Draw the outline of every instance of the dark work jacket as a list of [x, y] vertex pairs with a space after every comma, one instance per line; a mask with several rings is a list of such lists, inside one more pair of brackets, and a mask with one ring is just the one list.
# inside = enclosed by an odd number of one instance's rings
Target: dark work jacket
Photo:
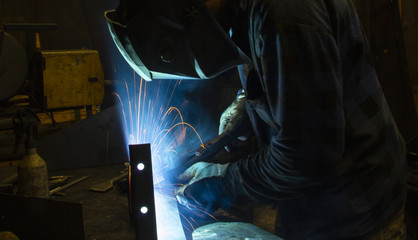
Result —
[[247, 14], [249, 45], [253, 72], [242, 82], [247, 95], [248, 109], [253, 128], [261, 146], [260, 151], [230, 165], [226, 177], [230, 183], [227, 191], [235, 197], [245, 195], [264, 203], [277, 203], [279, 208], [279, 225], [285, 239], [363, 239], [384, 227], [404, 205], [406, 192], [406, 159], [404, 143], [397, 129], [384, 97], [371, 61], [370, 51], [354, 9], [349, 0], [249, 0]]

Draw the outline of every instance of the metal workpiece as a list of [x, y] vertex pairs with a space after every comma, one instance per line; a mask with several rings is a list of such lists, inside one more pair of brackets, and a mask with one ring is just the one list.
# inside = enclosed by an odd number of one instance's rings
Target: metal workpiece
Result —
[[157, 240], [157, 235], [156, 214], [154, 198], [153, 177], [150, 144], [138, 144], [136, 145], [129, 145], [130, 163], [130, 180], [129, 203], [129, 207], [131, 220], [134, 225], [137, 240]]

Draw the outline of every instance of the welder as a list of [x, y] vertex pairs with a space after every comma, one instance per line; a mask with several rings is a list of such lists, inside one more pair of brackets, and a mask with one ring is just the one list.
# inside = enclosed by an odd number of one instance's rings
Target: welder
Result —
[[[197, 0], [161, 0], [149, 1], [122, 2], [118, 10], [107, 14], [110, 28], [116, 43], [127, 61], [146, 80], [166, 78], [201, 79], [212, 78], [237, 65], [241, 74], [242, 89], [233, 104], [225, 111], [221, 120], [220, 132], [235, 128], [236, 123], [248, 117], [259, 146], [258, 151], [233, 163], [222, 164], [199, 162], [187, 169], [180, 177], [188, 182], [176, 191], [183, 203], [202, 206], [227, 199], [250, 198], [263, 203], [275, 203], [278, 207], [276, 234], [289, 239], [406, 239], [406, 231], [403, 222], [403, 208], [406, 196], [406, 156], [404, 142], [397, 129], [383, 94], [373, 66], [370, 50], [354, 8], [349, 0], [211, 0], [204, 2]], [[225, 32], [232, 32], [232, 41]]]

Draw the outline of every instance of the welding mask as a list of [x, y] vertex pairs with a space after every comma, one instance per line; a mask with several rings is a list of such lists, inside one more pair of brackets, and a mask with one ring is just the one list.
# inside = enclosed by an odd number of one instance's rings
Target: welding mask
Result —
[[106, 11], [105, 15], [111, 35], [120, 52], [133, 69], [144, 79], [148, 81], [155, 79], [207, 79], [215, 77], [223, 72], [240, 64], [246, 64], [250, 62], [249, 58], [235, 45], [201, 0], [121, 0], [119, 7], [115, 10]]

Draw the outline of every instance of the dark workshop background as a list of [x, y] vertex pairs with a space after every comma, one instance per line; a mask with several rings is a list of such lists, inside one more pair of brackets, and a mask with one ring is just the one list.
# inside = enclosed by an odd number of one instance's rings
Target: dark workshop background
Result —
[[[107, 27], [104, 16], [104, 12], [108, 10], [114, 9], [119, 5], [119, 0], [72, 0], [68, 1], [60, 0], [16, 0], [12, 1], [4, 0], [0, 0], [0, 19], [1, 27], [6, 23], [20, 23], [43, 22], [58, 23], [58, 30], [40, 31], [41, 49], [46, 50], [69, 49], [93, 49], [99, 52], [103, 67], [105, 80], [119, 80], [121, 72], [131, 73], [132, 70], [119, 53], [110, 36]], [[239, 87], [239, 81], [232, 81], [228, 73], [226, 77], [219, 78], [209, 84], [208, 81], [199, 82], [195, 81], [183, 82], [180, 90], [186, 95], [185, 98], [190, 102], [197, 102], [210, 112], [209, 120], [215, 121], [221, 113], [235, 97], [236, 91]], [[26, 34], [23, 32], [8, 32], [14, 37], [24, 46], [26, 46]], [[112, 98], [110, 92], [106, 92], [102, 108], [105, 108], [112, 104]], [[220, 99], [224, 99], [224, 97], [214, 97], [214, 94], [230, 95], [223, 105], [219, 103]], [[228, 88], [224, 91], [219, 91], [220, 86]], [[197, 90], [200, 94], [195, 94]]]
[[[418, 2], [414, 0], [401, 0], [397, 1], [389, 0], [353, 0], [363, 24], [374, 54], [376, 68], [382, 85], [400, 130], [408, 142], [415, 136], [417, 129], [415, 107], [412, 103], [413, 93], [418, 92], [418, 43], [417, 39], [418, 35], [417, 19], [418, 11]], [[102, 62], [105, 79], [110, 80], [118, 80], [114, 70], [118, 72], [127, 72], [132, 71], [118, 52], [109, 35], [103, 15], [104, 11], [114, 9], [118, 4], [118, 0], [73, 0], [69, 1], [59, 0], [0, 0], [0, 20], [1, 26], [6, 23], [54, 22], [59, 25], [57, 30], [40, 32], [41, 46], [43, 50], [70, 49], [80, 49], [84, 48], [98, 50]], [[237, 88], [236, 83], [231, 83], [225, 77], [218, 81], [200, 83], [189, 83], [188, 87], [203, 94], [193, 94], [193, 96], [200, 96], [202, 99], [190, 99], [200, 101], [205, 108], [214, 113], [214, 119], [218, 116], [222, 110], [230, 101], [231, 96], [221, 102], [212, 102], [219, 98], [214, 98], [212, 94], [220, 91], [211, 91], [226, 83], [228, 88]], [[10, 32], [22, 45], [26, 47], [26, 35], [22, 32]], [[104, 98], [104, 107], [107, 107], [109, 98]], [[398, 21], [400, 12], [403, 21]]]
[[[376, 69], [384, 91], [399, 128], [407, 142], [410, 152], [417, 152], [418, 148], [413, 140], [417, 133], [418, 127], [416, 113], [416, 107], [418, 100], [418, 1], [414, 0], [353, 0], [364, 27], [365, 32], [369, 40], [374, 57]], [[118, 52], [109, 35], [103, 14], [107, 10], [114, 9], [118, 4], [118, 0], [0, 0], [0, 28], [7, 23], [22, 23], [49, 22], [58, 24], [58, 30], [40, 31], [41, 48], [45, 50], [70, 49], [93, 49], [99, 52], [106, 80], [119, 80], [116, 72], [127, 72], [132, 71]], [[188, 90], [184, 91], [187, 96], [188, 100], [200, 102], [203, 108], [212, 113], [210, 119], [215, 121], [224, 108], [232, 101], [235, 89], [239, 87], [236, 83], [230, 80], [230, 74], [214, 81], [192, 82], [186, 83], [181, 86], [201, 94], [188, 94]], [[26, 46], [26, 34], [22, 32], [8, 32], [24, 46]], [[106, 90], [103, 109], [113, 104], [113, 100], [110, 93], [111, 89]], [[409, 226], [410, 231], [416, 232], [416, 222]], [[215, 90], [223, 87], [228, 90], [222, 92]], [[416, 207], [412, 211], [417, 212]], [[213, 96], [219, 94], [217, 98]]]

